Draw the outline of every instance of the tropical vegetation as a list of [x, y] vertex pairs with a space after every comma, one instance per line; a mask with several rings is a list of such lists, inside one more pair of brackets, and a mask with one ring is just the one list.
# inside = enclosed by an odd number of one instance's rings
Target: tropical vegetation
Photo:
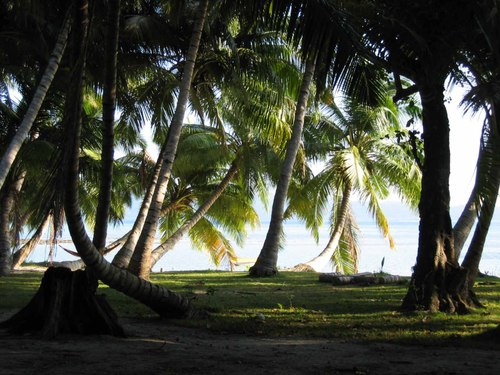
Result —
[[[65, 220], [77, 251], [92, 278], [143, 303], [164, 317], [190, 317], [198, 312], [191, 299], [150, 280], [150, 267], [184, 235], [189, 235], [195, 244], [208, 249], [216, 263], [225, 257], [234, 262], [231, 240], [242, 243], [246, 228], [259, 222], [251, 205], [256, 198], [265, 199], [268, 186], [275, 186], [269, 229], [259, 256], [249, 272], [253, 277], [276, 276], [285, 219], [292, 212], [302, 217], [314, 233], [322, 222], [321, 210], [333, 203], [331, 238], [321, 259], [334, 259], [346, 273], [356, 271], [355, 223], [349, 209], [349, 198], [355, 190], [367, 204], [383, 234], [391, 238], [379, 202], [392, 188], [412, 207], [418, 206], [420, 218], [417, 259], [401, 309], [466, 313], [481, 304], [473, 288], [499, 187], [497, 154], [498, 132], [498, 28], [500, 23], [497, 0], [409, 2], [380, 0], [343, 2], [334, 0], [292, 1], [227, 1], [223, 0], [163, 1], [23, 0], [0, 3], [0, 205], [0, 276], [11, 273], [13, 251], [23, 230], [34, 229], [32, 246], [50, 220], [55, 242]], [[449, 128], [444, 92], [449, 81], [468, 84], [471, 90], [464, 100], [473, 110], [484, 109], [486, 115], [476, 185], [464, 215], [465, 227], [453, 227], [450, 215], [449, 175], [450, 171]], [[110, 264], [105, 258], [108, 224], [119, 221], [134, 197], [142, 203], [131, 231], [121, 241], [120, 257]], [[400, 126], [397, 109], [418, 100], [421, 108], [422, 140]], [[150, 125], [160, 152], [155, 162], [146, 156], [139, 130]], [[467, 237], [477, 216], [478, 225], [464, 261], [460, 266], [454, 235]], [[325, 170], [313, 177], [307, 163], [324, 158]], [[162, 236], [160, 248], [154, 249], [159, 232]], [[395, 87], [390, 99], [387, 85]], [[307, 211], [307, 201], [315, 207]]]

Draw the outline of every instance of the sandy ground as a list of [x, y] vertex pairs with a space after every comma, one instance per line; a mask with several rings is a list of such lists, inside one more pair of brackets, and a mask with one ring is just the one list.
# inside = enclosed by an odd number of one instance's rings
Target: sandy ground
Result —
[[[340, 340], [250, 337], [245, 335], [215, 334], [203, 329], [180, 328], [156, 319], [146, 320], [121, 320], [128, 337], [120, 338], [102, 335], [92, 336], [61, 336], [54, 340], [46, 341], [29, 335], [21, 336], [11, 336], [0, 330], [0, 374], [208, 374], [402, 374], [500, 374], [500, 352], [496, 349], [461, 347], [428, 347], [375, 343], [349, 342]], [[11, 313], [0, 313], [0, 320], [6, 319]]]

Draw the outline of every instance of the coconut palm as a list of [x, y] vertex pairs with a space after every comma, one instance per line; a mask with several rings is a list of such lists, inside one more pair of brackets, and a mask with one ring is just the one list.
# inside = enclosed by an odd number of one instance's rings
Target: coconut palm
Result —
[[500, 59], [498, 48], [500, 41], [498, 37], [498, 29], [500, 25], [500, 20], [498, 14], [492, 13], [490, 9], [498, 9], [499, 3], [495, 1], [480, 1], [478, 5], [475, 21], [476, 27], [476, 42], [470, 45], [474, 53], [467, 56], [467, 67], [473, 78], [471, 90], [467, 93], [462, 102], [468, 110], [483, 110], [486, 115], [482, 135], [477, 165], [476, 180], [468, 203], [454, 229], [454, 234], [459, 234], [460, 242], [455, 250], [458, 258], [464, 242], [477, 218], [477, 223], [471, 241], [461, 265], [467, 270], [465, 282], [466, 286], [462, 292], [463, 299], [471, 298], [477, 306], [482, 306], [473, 289], [479, 270], [479, 266], [488, 232], [496, 205], [500, 183], [500, 166], [498, 158], [499, 136], [499, 129], [498, 120], [500, 104], [498, 87], [498, 63]]
[[[368, 51], [398, 77], [403, 76], [416, 84], [406, 90], [399, 86], [396, 99], [404, 97], [409, 93], [419, 92], [421, 99], [423, 114], [422, 120], [425, 158], [423, 166], [421, 197], [419, 207], [420, 220], [419, 243], [416, 265], [413, 269], [412, 281], [402, 307], [407, 310], [424, 309], [454, 312], [466, 310], [471, 301], [464, 300], [460, 297], [464, 283], [455, 282], [464, 276], [454, 255], [452, 226], [449, 211], [449, 179], [450, 163], [449, 140], [449, 123], [443, 94], [448, 76], [457, 66], [469, 44], [474, 44], [472, 37], [477, 8], [475, 2], [463, 1], [452, 3], [433, 1], [429, 3], [402, 3], [395, 6], [394, 2], [382, 0], [366, 4], [363, 19]], [[439, 14], [439, 23], [432, 18]]]
[[250, 269], [250, 273], [255, 276], [267, 276], [277, 274], [276, 266], [283, 221], [283, 214], [290, 177], [301, 136], [303, 120], [307, 106], [309, 83], [316, 81], [317, 97], [321, 92], [327, 82], [336, 87], [341, 87], [348, 92], [356, 95], [366, 101], [375, 101], [379, 93], [378, 82], [376, 78], [377, 70], [360, 57], [355, 48], [359, 43], [362, 33], [357, 33], [350, 25], [343, 3], [334, 1], [283, 2], [270, 0], [257, 3], [270, 6], [272, 10], [269, 22], [279, 28], [286, 29], [291, 40], [301, 47], [305, 63], [303, 86], [300, 90], [300, 99], [297, 103], [297, 111], [294, 123], [294, 135], [290, 138], [288, 155], [282, 165], [282, 172], [273, 204], [270, 226], [263, 246], [255, 265]]
[[[221, 150], [227, 150], [240, 158], [251, 149], [252, 144], [261, 144], [265, 137], [260, 135], [260, 140], [256, 138], [256, 134], [267, 133], [266, 145], [277, 139], [282, 143], [282, 135], [288, 131], [288, 126], [283, 120], [287, 112], [279, 105], [289, 98], [284, 94], [295, 82], [293, 73], [294, 65], [289, 46], [279, 41], [274, 33], [263, 33], [258, 30], [234, 27], [239, 21], [233, 17], [232, 29], [226, 26], [225, 39], [221, 40], [209, 49], [202, 49], [199, 54], [197, 67], [191, 90], [191, 105], [202, 121], [208, 120], [211, 125], [220, 132]], [[180, 228], [183, 233], [203, 217], [203, 212], [211, 207], [216, 198], [227, 188], [219, 186], [208, 201], [199, 205], [197, 214]], [[223, 179], [225, 185], [236, 175], [237, 170], [228, 167], [232, 177]], [[161, 247], [168, 249], [177, 241], [173, 238], [169, 240], [170, 245]], [[227, 163], [241, 164], [242, 160], [233, 159]], [[196, 158], [192, 152], [186, 155], [188, 159]], [[134, 264], [141, 258], [134, 255]], [[179, 231], [174, 238], [182, 238]], [[252, 135], [250, 129], [251, 125], [255, 128]], [[158, 259], [158, 250], [154, 259]], [[184, 155], [179, 151], [179, 158]], [[254, 47], [250, 51], [248, 45]], [[200, 167], [204, 163], [197, 162]], [[275, 143], [273, 147], [280, 148]], [[239, 165], [237, 169], [242, 169]]]
[[[67, 144], [65, 176], [66, 187], [65, 208], [68, 226], [74, 243], [77, 250], [87, 266], [91, 268], [98, 278], [112, 287], [146, 304], [163, 316], [171, 316], [182, 317], [188, 315], [192, 312], [189, 300], [164, 288], [136, 277], [124, 270], [117, 269], [108, 263], [95, 247], [86, 232], [81, 216], [79, 204], [78, 187], [79, 156], [81, 128], [81, 95], [87, 38], [88, 4], [84, 1], [79, 8], [82, 22], [78, 24], [81, 28], [77, 34], [81, 37], [76, 45], [79, 49], [77, 64], [72, 76], [72, 80], [67, 98], [67, 109], [65, 113], [65, 123], [67, 127]], [[194, 24], [190, 47], [187, 56], [175, 119], [170, 129], [163, 155], [166, 162], [162, 166], [161, 183], [157, 184], [153, 207], [147, 221], [151, 231], [155, 232], [156, 222], [160, 212], [164, 194], [163, 190], [168, 180], [173, 162], [183, 119], [195, 60], [205, 18], [207, 11], [208, 1], [204, 0], [199, 5], [198, 17]], [[151, 234], [146, 232], [145, 237]]]
[[106, 242], [109, 213], [111, 203], [114, 150], [113, 146], [114, 142], [115, 113], [117, 93], [117, 62], [119, 31], [121, 8], [120, 0], [112, 0], [107, 3], [107, 26], [105, 32], [105, 41], [104, 45], [105, 53], [104, 81], [103, 94], [103, 129], [102, 164], [102, 173], [99, 200], [95, 216], [96, 224], [94, 230], [93, 244], [99, 249], [104, 249]]
[[352, 212], [350, 205], [352, 195], [356, 193], [368, 207], [383, 235], [388, 238], [390, 247], [394, 246], [387, 219], [382, 211], [380, 200], [387, 197], [392, 188], [414, 209], [418, 203], [420, 180], [420, 171], [412, 156], [394, 140], [403, 131], [397, 107], [393, 103], [391, 97], [387, 94], [385, 103], [375, 107], [362, 104], [351, 98], [344, 98], [342, 106], [337, 106], [333, 101], [322, 110], [323, 115], [316, 126], [311, 127], [313, 132], [324, 132], [326, 136], [311, 137], [312, 143], [327, 141], [322, 145], [313, 144], [314, 148], [324, 148], [328, 153], [325, 168], [308, 182], [297, 198], [292, 197], [288, 214], [296, 213], [303, 218], [316, 235], [323, 220], [322, 213], [328, 204], [329, 198], [333, 197], [333, 210], [331, 216], [330, 238], [322, 253], [303, 264], [317, 271], [321, 271], [331, 259], [339, 273], [352, 273], [357, 271], [358, 256], [356, 242], [349, 243], [349, 239], [356, 239], [352, 236], [353, 230], [347, 227], [348, 223], [353, 223]]
[[57, 71], [64, 52], [71, 27], [71, 5], [67, 12], [62, 23], [57, 40], [52, 53], [48, 61], [43, 74], [39, 82], [27, 111], [13, 138], [11, 139], [7, 148], [4, 152], [0, 164], [0, 188], [2, 187], [6, 178], [23, 143], [28, 136], [30, 130], [41, 107], [48, 90]]

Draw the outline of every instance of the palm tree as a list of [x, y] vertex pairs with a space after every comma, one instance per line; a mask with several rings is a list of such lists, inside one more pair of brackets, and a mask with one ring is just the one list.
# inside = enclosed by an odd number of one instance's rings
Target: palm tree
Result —
[[[68, 127], [67, 133], [68, 145], [66, 154], [67, 166], [65, 170], [66, 187], [65, 192], [65, 210], [69, 229], [76, 248], [86, 265], [91, 268], [97, 277], [108, 285], [144, 303], [163, 316], [174, 317], [183, 317], [190, 314], [192, 310], [189, 300], [164, 288], [136, 277], [124, 270], [117, 269], [108, 263], [95, 247], [87, 235], [81, 216], [79, 204], [78, 185], [79, 157], [81, 125], [81, 95], [87, 36], [88, 4], [84, 0], [79, 8], [83, 22], [78, 24], [82, 27], [78, 34], [80, 37], [76, 45], [79, 49], [77, 64], [78, 69], [74, 70], [70, 87], [67, 98], [67, 107], [65, 121]], [[166, 165], [163, 169], [166, 174], [162, 175], [162, 180], [168, 180], [176, 149], [184, 112], [197, 50], [208, 5], [208, 1], [204, 0], [200, 3], [199, 12], [199, 17], [194, 26], [194, 30], [183, 78], [176, 116], [176, 123], [172, 124], [165, 152]], [[149, 218], [154, 220], [159, 213], [153, 213], [157, 207], [161, 210], [162, 198], [154, 202], [155, 206]], [[165, 193], [159, 190], [162, 184], [158, 184], [156, 197]]]
[[[195, 63], [201, 39], [204, 23], [207, 15], [208, 7], [208, 0], [202, 0], [199, 4], [197, 11], [189, 46], [186, 56], [177, 104], [168, 132], [168, 134], [162, 147], [157, 163], [156, 171], [153, 176], [149, 190], [144, 200], [141, 208], [141, 212], [134, 229], [139, 229], [144, 222], [134, 252], [138, 252], [141, 258], [144, 257], [149, 258], [152, 249], [163, 204], [174, 161], [188, 102], [189, 93], [193, 76]], [[139, 275], [146, 275], [150, 272], [146, 265], [139, 273]], [[147, 261], [140, 264], [150, 264]], [[145, 211], [147, 214], [143, 220]]]
[[[310, 1], [306, 2], [278, 1], [269, 1], [256, 2], [267, 9], [261, 16], [275, 27], [288, 31], [288, 37], [297, 45], [301, 45], [306, 68], [297, 106], [296, 116], [294, 122], [294, 132], [288, 144], [287, 156], [282, 165], [282, 171], [273, 203], [272, 217], [267, 236], [256, 263], [250, 270], [250, 274], [256, 276], [269, 276], [277, 273], [276, 267], [285, 203], [290, 179], [290, 175], [300, 141], [303, 119], [307, 105], [309, 84], [315, 80], [318, 96], [328, 81], [334, 87], [341, 87], [350, 93], [357, 95], [365, 101], [376, 101], [378, 93], [377, 79], [373, 79], [374, 67], [361, 58], [355, 48], [361, 38], [362, 33], [356, 33], [348, 22], [348, 18], [342, 3], [334, 1]], [[270, 16], [266, 12], [272, 8]]]
[[12, 174], [12, 181], [5, 185], [0, 196], [0, 204], [2, 208], [0, 216], [0, 276], [4, 276], [9, 274], [11, 270], [12, 262], [11, 243], [12, 245], [12, 232], [10, 227], [11, 219], [11, 215], [13, 214], [15, 202], [18, 194], [20, 192], [25, 179], [26, 173], [25, 171], [20, 171], [20, 173]]
[[[462, 1], [453, 3], [433, 1], [429, 3], [397, 3], [381, 0], [367, 4], [364, 14], [363, 27], [366, 32], [367, 50], [372, 53], [370, 59], [377, 60], [394, 73], [394, 77], [404, 76], [413, 82], [414, 86], [404, 90], [400, 85], [395, 96], [396, 100], [415, 92], [420, 94], [423, 112], [422, 118], [425, 160], [423, 166], [421, 197], [419, 207], [420, 218], [419, 243], [416, 265], [413, 269], [412, 281], [402, 305], [405, 310], [425, 309], [453, 312], [466, 310], [471, 301], [461, 299], [459, 288], [465, 284], [453, 281], [464, 277], [455, 257], [451, 219], [449, 213], [449, 183], [450, 163], [449, 140], [449, 123], [443, 96], [446, 79], [456, 66], [471, 39], [474, 15], [476, 11], [474, 2]], [[439, 14], [439, 23], [432, 18]]]
[[[462, 102], [470, 110], [478, 111], [482, 109], [486, 113], [477, 165], [476, 180], [468, 203], [454, 229], [454, 234], [460, 234], [460, 238], [466, 238], [477, 217], [477, 224], [468, 249], [461, 266], [467, 270], [466, 285], [462, 293], [464, 299], [471, 298], [477, 306], [482, 306], [473, 289], [478, 273], [485, 242], [494, 212], [500, 186], [500, 168], [497, 153], [499, 145], [499, 127], [498, 122], [499, 110], [498, 89], [494, 88], [498, 85], [498, 63], [500, 59], [498, 48], [500, 41], [498, 37], [498, 29], [500, 25], [500, 20], [498, 14], [492, 15], [491, 8], [498, 8], [499, 4], [495, 1], [481, 1], [478, 5], [478, 11], [475, 19], [477, 30], [477, 40], [470, 46], [474, 53], [467, 56], [467, 66], [474, 79], [471, 90], [467, 93]], [[456, 248], [457, 260], [465, 240], [461, 240], [460, 248]], [[476, 214], [471, 216], [471, 212]]]
[[8, 174], [23, 143], [28, 136], [30, 130], [40, 109], [56, 73], [65, 50], [66, 44], [71, 27], [71, 6], [70, 6], [63, 21], [55, 46], [38, 85], [25, 115], [21, 123], [14, 136], [10, 141], [9, 145], [5, 151], [0, 162], [0, 188], [2, 187]]
[[[275, 137], [268, 137], [266, 144], [283, 132], [284, 125], [278, 122], [286, 114], [282, 108], [278, 108], [284, 97], [282, 93], [289, 89], [294, 76], [283, 78], [284, 72], [291, 73], [293, 65], [288, 46], [282, 43], [273, 46], [276, 37], [269, 33], [244, 29], [240, 33], [230, 30], [222, 34], [226, 37], [223, 42], [218, 42], [213, 48], [199, 52], [198, 64], [191, 91], [191, 105], [203, 122], [206, 118], [221, 134], [221, 150], [227, 149], [236, 155], [250, 152], [252, 142], [258, 144], [263, 143], [255, 137], [262, 132], [274, 133]], [[162, 246], [161, 248], [169, 249], [183, 233], [194, 225], [215, 202], [226, 187], [219, 186], [209, 200], [200, 205], [197, 214], [182, 226], [174, 238], [170, 239], [168, 247]], [[230, 176], [223, 179], [225, 186], [237, 173], [229, 167]], [[134, 264], [143, 263], [142, 256], [134, 255]], [[242, 163], [234, 157], [230, 163]], [[248, 45], [252, 45], [253, 51], [248, 51]], [[266, 103], [266, 98], [272, 98], [272, 102]], [[273, 115], [280, 112], [284, 113], [279, 117]], [[192, 158], [193, 152], [186, 156]], [[160, 253], [156, 252], [156, 260]], [[253, 125], [256, 129], [250, 130]], [[248, 138], [253, 137], [254, 141]]]
[[332, 101], [323, 111], [324, 115], [311, 130], [324, 132], [325, 136], [310, 137], [313, 143], [324, 141], [323, 145], [313, 144], [314, 148], [327, 150], [328, 154], [325, 169], [309, 181], [297, 197], [292, 197], [287, 215], [295, 213], [304, 218], [315, 234], [323, 221], [322, 212], [327, 205], [329, 196], [333, 196], [333, 208], [329, 240], [325, 248], [318, 256], [299, 266], [317, 271], [322, 270], [329, 261], [333, 260], [338, 272], [347, 273], [357, 272], [358, 253], [356, 243], [351, 241], [353, 229], [346, 226], [353, 223], [350, 200], [353, 193], [357, 193], [367, 205], [383, 235], [389, 239], [390, 248], [394, 247], [387, 220], [380, 206], [380, 199], [386, 198], [392, 188], [413, 208], [417, 208], [420, 182], [420, 171], [413, 158], [405, 149], [395, 142], [395, 137], [406, 130], [401, 128], [399, 112], [388, 93], [385, 103], [375, 107], [362, 104], [351, 98], [346, 98], [341, 108]]
[[93, 242], [97, 249], [104, 249], [106, 242], [109, 213], [111, 203], [114, 150], [113, 146], [114, 141], [115, 112], [117, 93], [117, 61], [120, 17], [121, 7], [120, 0], [112, 0], [107, 3], [107, 22], [105, 43], [105, 60], [103, 98], [103, 131], [102, 162], [102, 173], [99, 200], [95, 216], [96, 224], [94, 230], [94, 235]]
[[306, 112], [310, 88], [313, 78], [316, 64], [315, 57], [310, 57], [306, 64], [304, 75], [298, 99], [293, 127], [291, 137], [287, 145], [285, 158], [281, 167], [280, 176], [276, 190], [271, 212], [271, 219], [265, 241], [255, 264], [249, 270], [251, 276], [270, 276], [276, 274], [277, 270], [276, 266], [280, 240], [282, 236], [283, 226], [283, 216], [288, 188], [289, 186], [295, 161], [300, 145], [304, 120]]

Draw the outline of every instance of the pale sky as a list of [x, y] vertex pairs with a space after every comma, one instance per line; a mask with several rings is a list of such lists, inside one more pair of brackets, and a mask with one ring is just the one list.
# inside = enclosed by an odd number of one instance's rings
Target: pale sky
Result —
[[476, 165], [479, 148], [479, 144], [483, 121], [483, 114], [472, 115], [468, 113], [464, 115], [462, 108], [459, 108], [459, 103], [465, 90], [459, 87], [455, 87], [451, 95], [452, 100], [447, 106], [450, 123], [450, 140], [451, 162], [450, 188], [451, 198], [451, 206], [463, 206], [467, 201], [474, 183]]

